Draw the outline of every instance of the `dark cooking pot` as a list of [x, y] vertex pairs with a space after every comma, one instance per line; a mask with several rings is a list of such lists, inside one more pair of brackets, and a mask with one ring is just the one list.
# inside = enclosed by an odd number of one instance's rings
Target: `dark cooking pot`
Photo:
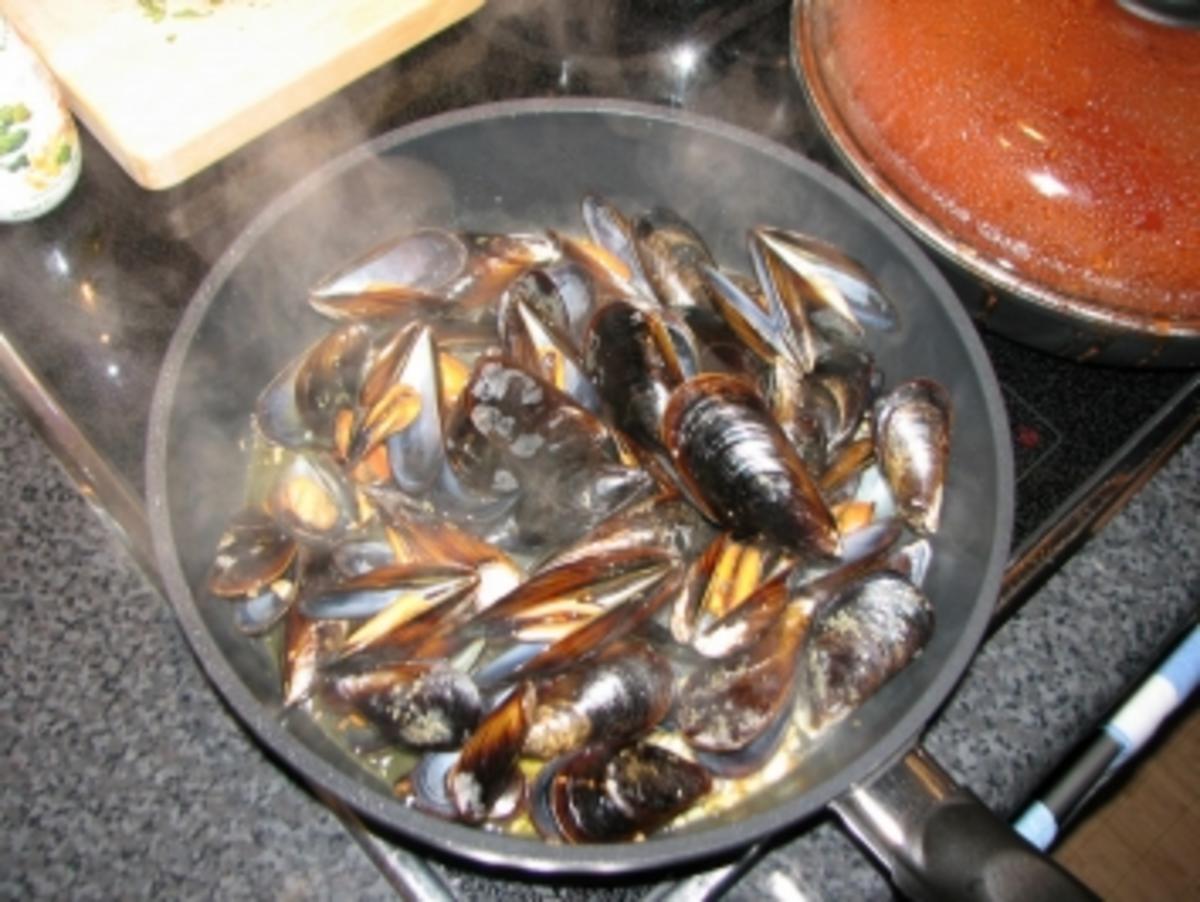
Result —
[[[499, 104], [436, 117], [389, 133], [314, 173], [264, 211], [216, 264], [187, 310], [169, 348], [153, 403], [148, 456], [148, 486], [156, 555], [176, 613], [210, 678], [259, 739], [302, 776], [403, 837], [479, 863], [546, 873], [618, 873], [673, 866], [737, 850], [839, 800], [838, 810], [854, 818], [869, 784], [895, 784], [920, 771], [926, 784], [949, 792], [918, 755], [892, 771], [962, 674], [989, 620], [1009, 546], [1014, 486], [1006, 419], [994, 375], [973, 328], [940, 275], [897, 226], [852, 189], [792, 152], [733, 127], [661, 109], [600, 101], [542, 100]], [[832, 734], [790, 777], [717, 820], [642, 842], [617, 846], [563, 846], [489, 833], [429, 817], [405, 805], [309, 723], [283, 714], [274, 662], [261, 643], [243, 638], [232, 625], [228, 607], [206, 597], [204, 582], [219, 533], [242, 499], [248, 414], [262, 385], [326, 325], [305, 303], [306, 288], [338, 265], [395, 233], [430, 224], [479, 229], [579, 228], [578, 203], [586, 191], [601, 192], [627, 208], [667, 203], [696, 225], [721, 261], [745, 267], [745, 230], [758, 222], [810, 231], [844, 248], [876, 275], [902, 311], [899, 331], [874, 338], [876, 357], [891, 381], [929, 374], [949, 388], [956, 413], [945, 513], [927, 589], [936, 606], [937, 630], [922, 656]], [[1004, 827], [997, 828], [1011, 851], [1026, 852]]]
[[1200, 363], [1200, 267], [1195, 256], [1200, 227], [1200, 33], [1146, 21], [1120, 8], [1116, 0], [1093, 4], [974, 0], [952, 5], [793, 0], [792, 64], [829, 144], [858, 183], [929, 248], [976, 284], [981, 281], [992, 289], [963, 294], [978, 322], [1015, 340], [1071, 359], [1127, 366], [1195, 366]]

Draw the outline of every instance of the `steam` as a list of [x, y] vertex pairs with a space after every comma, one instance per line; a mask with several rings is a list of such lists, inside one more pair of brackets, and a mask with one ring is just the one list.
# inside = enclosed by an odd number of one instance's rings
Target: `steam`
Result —
[[[207, 309], [184, 354], [171, 429], [171, 500], [193, 575], [202, 573], [224, 523], [241, 504], [251, 410], [259, 393], [275, 374], [330, 326], [306, 304], [309, 287], [364, 252], [419, 226], [495, 231], [581, 230], [578, 203], [587, 192], [602, 193], [633, 213], [659, 204], [671, 206], [700, 229], [720, 262], [745, 270], [744, 229], [767, 220], [783, 226], [824, 218], [819, 200], [761, 176], [759, 156], [724, 140], [640, 117], [567, 113], [475, 120], [328, 164], [385, 129], [384, 113], [394, 109], [387, 72], [381, 72], [273, 130], [183, 188], [167, 219], [202, 267], [217, 267], [208, 287]], [[558, 73], [557, 92], [637, 97], [785, 132], [800, 102], [789, 70], [775, 58], [718, 70], [722, 41], [772, 23], [786, 4], [767, 2], [726, 5], [679, 31], [688, 4], [562, 4], [533, 0], [495, 0], [460, 28], [452, 53], [431, 54], [414, 82], [474, 84], [480, 73], [504, 67], [505, 54], [520, 53], [529, 89], [544, 90], [546, 72]], [[631, 24], [657, 21], [660, 31], [630, 37]], [[626, 52], [619, 60], [595, 52], [615, 45]], [[528, 71], [530, 55], [544, 64], [542, 73]], [[670, 31], [682, 35], [662, 44], [654, 35]], [[227, 236], [251, 229], [230, 248]], [[788, 205], [788, 197], [800, 197], [804, 206]]]

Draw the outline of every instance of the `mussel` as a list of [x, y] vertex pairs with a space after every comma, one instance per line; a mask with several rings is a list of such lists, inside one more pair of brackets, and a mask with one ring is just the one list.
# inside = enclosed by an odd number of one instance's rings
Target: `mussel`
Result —
[[550, 384], [503, 358], [488, 355], [477, 360], [470, 382], [447, 427], [448, 450], [455, 468], [469, 485], [491, 492], [520, 492], [516, 514], [523, 542], [539, 546], [552, 536], [559, 541], [581, 535], [607, 515], [651, 490], [653, 482], [645, 473], [622, 462], [620, 448], [606, 424]]
[[585, 341], [585, 365], [601, 396], [607, 403], [616, 424], [647, 447], [658, 447], [660, 442], [660, 426], [671, 392], [690, 376], [695, 375], [694, 361], [687, 354], [681, 355], [664, 316], [623, 301], [614, 301], [601, 308], [591, 320]]
[[600, 400], [596, 387], [586, 373], [572, 340], [562, 329], [566, 324], [559, 325], [548, 319], [546, 313], [522, 299], [514, 302], [501, 312], [502, 338], [509, 358], [563, 392], [584, 408], [594, 413], [600, 410]]
[[896, 574], [880, 573], [868, 577], [847, 593], [845, 597], [814, 626], [807, 653], [807, 681], [806, 706], [810, 723], [814, 729], [839, 718], [860, 705], [920, 652], [932, 633], [934, 618], [933, 608], [927, 598], [906, 579]]
[[[898, 328], [899, 318], [894, 305], [876, 281], [864, 267], [831, 244], [813, 236], [774, 227], [758, 227], [752, 231], [752, 242], [757, 245], [763, 257], [772, 260], [770, 267], [798, 299], [802, 299], [809, 316], [829, 332], [848, 330], [860, 336], [866, 327], [878, 332], [889, 332]], [[822, 321], [825, 312], [835, 321]]]
[[[641, 264], [633, 223], [613, 202], [597, 195], [588, 195], [583, 200], [581, 207], [582, 219], [592, 241], [620, 264], [625, 274], [624, 282], [609, 279], [606, 288], [616, 288], [622, 296], [645, 303], [651, 302], [654, 296]], [[604, 271], [611, 274], [616, 268], [609, 264], [604, 266]]]
[[810, 474], [753, 386], [742, 379], [724, 374], [701, 374], [676, 389], [665, 412], [662, 427], [663, 440], [682, 479], [704, 500], [715, 519], [740, 537], [761, 536], [783, 548], [804, 555], [837, 555], [840, 546], [836, 525]]
[[276, 475], [268, 495], [267, 507], [279, 525], [298, 540], [322, 546], [336, 543], [358, 521], [360, 514], [354, 488], [339, 466], [327, 456], [306, 452], [285, 456], [285, 462]]
[[874, 422], [875, 451], [902, 515], [915, 530], [926, 535], [936, 532], [940, 518], [950, 443], [951, 407], [948, 394], [940, 384], [929, 379], [914, 379], [896, 387], [876, 403]]
[[798, 650], [807, 637], [813, 614], [807, 606], [788, 606], [773, 628], [748, 649], [731, 656], [703, 663], [686, 678], [680, 688], [676, 715], [681, 731], [689, 744], [698, 749], [718, 753], [737, 752], [744, 749], [775, 724], [779, 718], [788, 716], [795, 696]]
[[372, 343], [372, 331], [366, 324], [349, 323], [325, 335], [280, 372], [261, 393], [256, 403], [255, 417], [260, 429], [269, 440], [291, 449], [314, 448], [332, 451], [335, 444], [336, 425], [339, 417], [352, 414]]
[[550, 238], [534, 235], [467, 233], [435, 228], [419, 229], [367, 253], [321, 281], [310, 291], [310, 304], [321, 314], [336, 319], [353, 319], [409, 317], [422, 312], [450, 309], [468, 317], [528, 268], [554, 261], [559, 249]]
[[447, 793], [458, 815], [465, 820], [479, 822], [488, 816], [496, 802], [514, 779], [522, 779], [515, 765], [530, 724], [537, 695], [531, 683], [526, 682], [515, 687], [504, 700], [489, 712], [464, 744], [456, 760], [446, 775]]
[[415, 563], [389, 565], [309, 588], [299, 604], [307, 616], [326, 619], [363, 619], [375, 616], [398, 601], [421, 610], [473, 590], [478, 583], [478, 576], [472, 568], [454, 564]]
[[227, 598], [246, 598], [256, 595], [283, 575], [296, 557], [298, 543], [269, 515], [260, 509], [250, 508], [241, 512], [232, 520], [218, 540], [216, 554], [208, 580], [209, 590], [215, 595]]
[[657, 207], [636, 220], [633, 227], [634, 247], [647, 280], [664, 306], [677, 308], [710, 307], [711, 288], [704, 276], [705, 268], [716, 265], [711, 253], [699, 233], [674, 211], [664, 207]]
[[657, 830], [708, 792], [713, 782], [706, 769], [666, 749], [648, 742], [638, 742], [615, 751], [607, 744], [590, 745], [545, 767], [533, 789], [531, 805], [534, 822], [544, 836], [573, 843], [622, 841]]
[[482, 699], [474, 681], [467, 675], [444, 663], [410, 662], [360, 672], [332, 673], [327, 680], [327, 691], [334, 700], [359, 712], [391, 740], [414, 749], [450, 749], [459, 747], [477, 726], [482, 713]]
[[524, 753], [543, 759], [553, 758], [594, 741], [623, 743], [646, 734], [667, 714], [673, 698], [673, 671], [669, 662], [644, 641], [631, 640], [612, 645], [589, 663], [548, 682], [539, 690], [538, 700], [524, 744]]

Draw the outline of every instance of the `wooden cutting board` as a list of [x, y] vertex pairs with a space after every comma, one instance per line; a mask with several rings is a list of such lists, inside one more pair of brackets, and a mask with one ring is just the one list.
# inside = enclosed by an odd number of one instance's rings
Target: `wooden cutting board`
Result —
[[483, 0], [0, 0], [0, 10], [52, 68], [75, 114], [139, 184], [155, 190], [175, 185], [292, 115], [477, 9]]

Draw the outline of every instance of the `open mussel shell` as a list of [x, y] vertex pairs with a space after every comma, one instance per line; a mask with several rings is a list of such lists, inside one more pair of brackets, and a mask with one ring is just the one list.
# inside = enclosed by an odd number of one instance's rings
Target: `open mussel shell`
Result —
[[227, 598], [246, 598], [257, 595], [266, 587], [283, 576], [296, 557], [297, 545], [294, 539], [276, 523], [275, 519], [262, 510], [251, 508], [238, 513], [218, 540], [215, 558], [208, 579], [209, 590], [215, 595]]
[[693, 492], [704, 500], [723, 525], [740, 537], [759, 535], [787, 550], [804, 555], [837, 555], [840, 546], [836, 524], [805, 466], [753, 386], [741, 378], [724, 374], [701, 374], [676, 389], [664, 415], [661, 434], [677, 471]]
[[272, 442], [294, 450], [309, 448], [329, 450], [335, 446], [335, 425], [339, 416], [353, 409], [371, 348], [373, 331], [364, 323], [349, 323], [323, 336], [279, 372], [258, 396], [255, 406], [255, 419], [261, 432]]
[[465, 820], [478, 823], [485, 819], [515, 778], [520, 779], [516, 764], [532, 718], [537, 695], [531, 682], [523, 682], [517, 686], [487, 714], [464, 744], [446, 777], [448, 795], [458, 816]]
[[841, 347], [822, 355], [811, 375], [813, 383], [821, 389], [823, 399], [828, 399], [827, 404], [814, 412], [821, 420], [828, 447], [831, 452], [839, 449], [855, 435], [874, 398], [879, 375], [869, 354], [854, 349]]
[[748, 743], [737, 749], [721, 752], [693, 749], [696, 762], [715, 776], [730, 779], [737, 779], [756, 773], [780, 750], [793, 722], [790, 712], [792, 704], [782, 706], [780, 715], [772, 719], [765, 728]]
[[322, 546], [335, 543], [348, 531], [359, 515], [357, 500], [354, 489], [340, 468], [325, 456], [310, 452], [291, 454], [276, 475], [268, 496], [267, 507], [280, 526], [299, 540]]
[[409, 316], [417, 312], [471, 299], [481, 282], [498, 288], [529, 266], [550, 262], [559, 253], [553, 242], [542, 236], [495, 235], [458, 232], [439, 228], [423, 228], [370, 251], [318, 283], [310, 293], [310, 304], [323, 315], [337, 319], [353, 319]]
[[908, 381], [894, 388], [876, 403], [874, 417], [874, 438], [876, 455], [901, 514], [914, 529], [926, 535], [936, 532], [940, 519], [949, 452], [952, 414], [949, 395], [938, 382], [923, 378]]
[[233, 618], [235, 626], [246, 635], [255, 636], [262, 635], [271, 630], [286, 614], [296, 600], [298, 587], [294, 577], [277, 579], [257, 595], [237, 601], [233, 610]]
[[332, 447], [333, 435], [317, 437], [302, 415], [297, 404], [295, 385], [296, 376], [305, 362], [307, 354], [301, 354], [280, 370], [259, 394], [254, 406], [254, 420], [261, 434], [275, 444], [291, 449], [320, 446]]
[[653, 301], [654, 295], [653, 290], [643, 270], [637, 249], [633, 222], [611, 201], [598, 195], [588, 195], [582, 200], [581, 213], [585, 227], [592, 241], [621, 263], [627, 275], [626, 282], [627, 289], [643, 302]]
[[751, 647], [777, 622], [791, 597], [789, 581], [790, 571], [785, 570], [759, 585], [741, 605], [728, 613], [693, 630], [690, 636], [690, 647], [703, 656], [710, 658], [723, 658]]
[[295, 375], [296, 406], [302, 419], [308, 424], [314, 435], [321, 438], [334, 435], [336, 419], [341, 412], [353, 409], [361, 385], [372, 343], [372, 330], [364, 323], [349, 323], [331, 332], [313, 346]]
[[595, 386], [586, 372], [578, 351], [570, 337], [562, 330], [567, 323], [557, 324], [547, 317], [547, 313], [524, 300], [517, 300], [502, 312], [506, 326], [501, 335], [508, 356], [570, 397], [582, 407], [597, 414], [601, 406], [600, 397]]
[[556, 470], [548, 456], [552, 447], [571, 464], [583, 465], [610, 459], [611, 439], [604, 424], [551, 384], [499, 355], [487, 355], [477, 359], [462, 398], [447, 424], [447, 450], [453, 465], [465, 484], [478, 490], [511, 494], [529, 477], [545, 478]]
[[447, 424], [447, 446], [450, 462], [465, 485], [479, 492], [509, 495], [521, 490], [514, 509], [520, 540], [530, 546], [567, 541], [583, 533], [621, 507], [653, 489], [653, 479], [640, 468], [624, 463], [614, 434], [603, 421], [543, 379], [496, 355], [478, 358], [464, 394]]
[[695, 507], [676, 492], [661, 493], [623, 509], [603, 521], [587, 534], [539, 563], [534, 572], [552, 569], [576, 561], [592, 558], [602, 558], [611, 552], [627, 552], [650, 548], [659, 549], [682, 560], [689, 560], [710, 543], [715, 531]]
[[605, 599], [606, 609], [516, 668], [513, 675], [545, 677], [564, 671], [592, 658], [612, 643], [632, 633], [653, 617], [676, 596], [682, 584], [682, 571], [673, 565], [663, 570], [634, 578], [615, 593], [614, 598]]
[[428, 489], [437, 478], [444, 464], [441, 372], [437, 345], [431, 328], [422, 325], [413, 335], [405, 353], [395, 368], [394, 384], [405, 386], [416, 396], [418, 410], [403, 429], [393, 432], [387, 439], [388, 459], [395, 483], [403, 492], [420, 493]]
[[545, 327], [569, 337], [572, 329], [571, 312], [557, 282], [551, 272], [541, 268], [533, 268], [522, 274], [501, 294], [496, 303], [496, 331], [502, 345], [511, 349], [520, 338], [514, 333], [523, 330], [522, 318], [533, 316]]
[[427, 607], [471, 591], [478, 585], [478, 576], [472, 568], [463, 565], [442, 563], [414, 563], [410, 564], [391, 564], [314, 588], [306, 593], [299, 605], [306, 616], [327, 619], [364, 619], [378, 615], [399, 599], [416, 598]]
[[428, 228], [418, 230], [369, 251], [340, 270], [321, 280], [310, 292], [310, 301], [315, 309], [327, 316], [338, 318], [386, 315], [400, 312], [404, 302], [435, 300], [466, 268], [470, 250], [459, 234], [442, 229]]
[[298, 605], [292, 605], [285, 617], [280, 662], [283, 702], [285, 706], [297, 705], [313, 693], [320, 680], [321, 669], [341, 643], [349, 628], [348, 621], [312, 619], [301, 613]]
[[761, 226], [752, 230], [752, 242], [757, 244], [763, 252], [778, 261], [778, 272], [789, 274], [806, 301], [805, 306], [812, 311], [829, 310], [848, 328], [859, 334], [866, 328], [874, 331], [889, 332], [898, 328], [899, 319], [895, 307], [871, 274], [861, 265], [838, 248], [813, 236], [778, 228]]
[[[758, 233], [752, 230], [749, 239], [749, 250], [754, 271], [762, 290], [762, 300], [769, 315], [769, 326], [774, 337], [768, 339], [770, 345], [803, 374], [807, 374], [814, 368], [820, 348], [820, 338], [811, 319], [809, 299], [803, 283], [773, 249]], [[747, 324], [753, 324], [753, 318], [747, 318]]]
[[[450, 777], [460, 757], [459, 751], [428, 752], [417, 762], [404, 784], [411, 789], [415, 804], [423, 810], [447, 820], [462, 820], [462, 815], [451, 794]], [[485, 816], [489, 822], [498, 823], [511, 819], [522, 809], [525, 799], [525, 777], [519, 770], [513, 770], [497, 796], [488, 807]]]
[[693, 748], [719, 753], [735, 752], [745, 748], [773, 726], [778, 718], [788, 716], [794, 694], [797, 669], [797, 651], [806, 637], [811, 620], [809, 610], [800, 606], [791, 606], [784, 611], [777, 626], [746, 650], [723, 658], [702, 662], [680, 685], [674, 716], [684, 737]]

